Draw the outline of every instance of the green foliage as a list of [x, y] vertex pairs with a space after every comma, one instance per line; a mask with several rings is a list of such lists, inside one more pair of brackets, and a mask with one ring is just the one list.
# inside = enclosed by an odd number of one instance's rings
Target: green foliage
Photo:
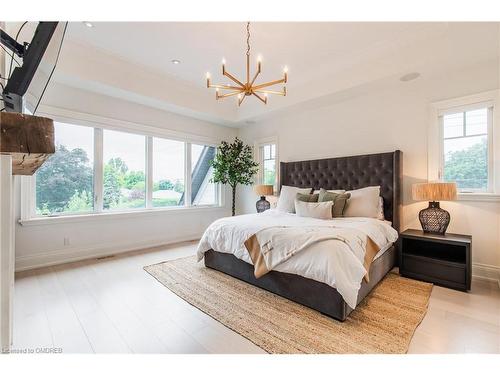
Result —
[[[85, 151], [81, 149], [68, 150], [65, 146], [60, 145], [53, 156], [49, 158], [37, 173], [36, 185], [37, 207], [37, 215], [49, 215], [64, 212], [88, 212], [93, 210], [93, 167]], [[145, 175], [143, 171], [130, 171], [123, 159], [119, 158], [112, 158], [103, 166], [103, 209], [113, 209], [140, 208], [145, 206]], [[180, 193], [184, 193], [184, 183], [179, 180], [173, 182], [169, 180], [163, 180], [154, 184], [154, 191], [163, 190], [174, 190]], [[155, 207], [174, 206], [179, 204], [178, 199], [172, 198], [154, 198], [153, 203]], [[123, 189], [127, 189], [128, 193], [123, 194]]]
[[121, 158], [117, 157], [118, 158], [113, 158], [109, 160], [107, 164], [121, 175], [125, 175], [126, 174], [128, 170], [128, 166], [126, 164]]
[[276, 178], [274, 170], [265, 170], [264, 173], [263, 183], [269, 185], [274, 185], [276, 180], [274, 179]]
[[122, 175], [120, 174], [121, 168], [116, 169], [116, 163], [107, 163], [104, 167], [104, 179], [103, 183], [104, 187], [103, 194], [103, 206], [106, 210], [119, 203], [121, 194], [120, 188], [121, 188]]
[[173, 190], [174, 188], [174, 184], [169, 180], [160, 180], [159, 183], [159, 190]]
[[174, 198], [153, 198], [153, 203], [152, 201], [153, 207], [162, 207], [175, 206], [179, 205], [179, 200]]
[[145, 175], [143, 171], [131, 171], [127, 173], [126, 173], [123, 178], [124, 183], [124, 187], [128, 189], [132, 189], [136, 188], [137, 185], [141, 186], [140, 183], [142, 183], [143, 188], [145, 185]]
[[444, 181], [455, 181], [458, 188], [473, 189], [486, 189], [488, 180], [488, 172], [487, 143], [485, 138], [482, 142], [475, 144], [464, 150], [456, 151], [449, 154], [445, 163], [444, 174]]
[[93, 198], [91, 193], [85, 191], [79, 192], [81, 193], [75, 192], [75, 193], [69, 202], [65, 210], [67, 212], [89, 212], [93, 210]]
[[173, 187], [173, 190], [179, 193], [183, 193], [184, 191], [184, 183], [182, 181], [178, 180], [176, 180]]
[[219, 147], [215, 157], [211, 164], [214, 170], [211, 182], [218, 183], [227, 184], [232, 187], [232, 214], [235, 215], [235, 195], [237, 184], [248, 185], [253, 184], [253, 176], [258, 172], [258, 164], [253, 159], [253, 153], [251, 147], [243, 143], [237, 136], [234, 141], [230, 143], [223, 141]]
[[70, 151], [63, 144], [56, 147], [56, 153], [49, 158], [37, 172], [36, 185], [36, 199], [38, 211], [48, 214], [63, 212], [76, 193], [93, 192], [93, 169], [86, 153], [83, 149], [77, 148]]

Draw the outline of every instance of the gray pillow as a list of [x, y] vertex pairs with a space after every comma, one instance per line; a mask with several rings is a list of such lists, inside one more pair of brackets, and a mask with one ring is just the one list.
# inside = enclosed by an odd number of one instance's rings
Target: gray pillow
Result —
[[297, 193], [296, 196], [296, 200], [304, 202], [318, 202], [319, 194], [307, 194]]
[[350, 193], [338, 193], [330, 192], [322, 188], [319, 193], [318, 202], [322, 202], [331, 201], [333, 202], [332, 211], [332, 217], [342, 217], [344, 214], [344, 212], [347, 202], [351, 195]]

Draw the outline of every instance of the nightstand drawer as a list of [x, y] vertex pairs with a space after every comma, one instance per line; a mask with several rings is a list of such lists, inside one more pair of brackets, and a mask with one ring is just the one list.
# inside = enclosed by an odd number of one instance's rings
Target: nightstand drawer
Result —
[[402, 260], [403, 262], [402, 267], [403, 273], [407, 272], [413, 275], [420, 275], [429, 281], [439, 283], [439, 281], [448, 282], [459, 284], [465, 287], [466, 283], [466, 268], [464, 264], [446, 261], [410, 254], [403, 254]]

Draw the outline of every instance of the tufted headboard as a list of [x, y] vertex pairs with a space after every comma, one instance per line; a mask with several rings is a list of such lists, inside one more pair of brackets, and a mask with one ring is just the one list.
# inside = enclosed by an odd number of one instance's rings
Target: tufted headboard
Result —
[[381, 186], [381, 195], [384, 201], [384, 213], [386, 220], [391, 221], [394, 228], [400, 232], [400, 220], [402, 181], [402, 152], [397, 150], [393, 152], [315, 160], [288, 162], [280, 162], [280, 190], [282, 185], [301, 187], [311, 187], [316, 190], [321, 188], [353, 190], [369, 186]]

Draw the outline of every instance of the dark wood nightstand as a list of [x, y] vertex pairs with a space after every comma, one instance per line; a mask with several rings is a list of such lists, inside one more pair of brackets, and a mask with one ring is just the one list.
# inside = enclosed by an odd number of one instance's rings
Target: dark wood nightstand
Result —
[[402, 276], [413, 278], [433, 283], [442, 286], [465, 291], [470, 290], [471, 284], [471, 259], [472, 237], [468, 235], [464, 235], [448, 233], [443, 235], [425, 233], [420, 230], [409, 229], [400, 234], [399, 271]]

